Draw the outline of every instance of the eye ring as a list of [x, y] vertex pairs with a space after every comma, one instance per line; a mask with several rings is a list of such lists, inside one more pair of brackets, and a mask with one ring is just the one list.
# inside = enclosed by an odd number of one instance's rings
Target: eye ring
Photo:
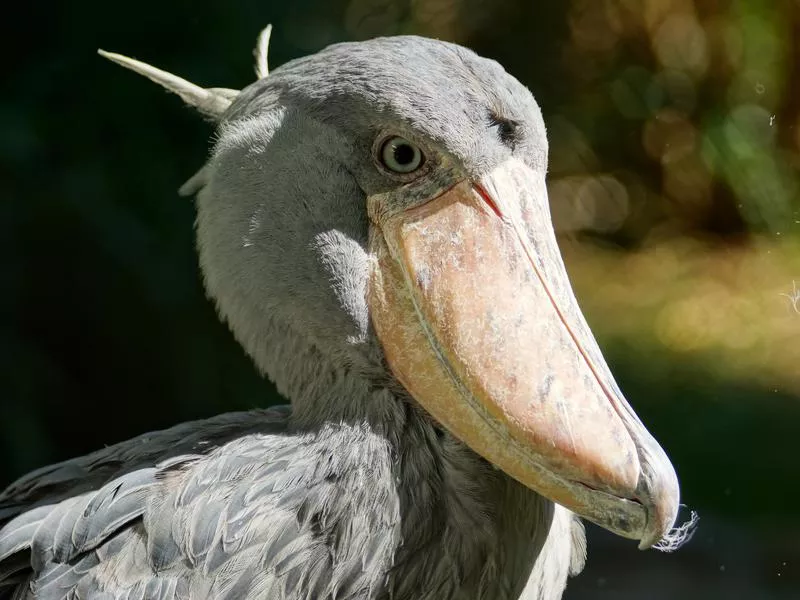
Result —
[[421, 169], [425, 162], [425, 158], [420, 148], [415, 144], [403, 137], [395, 135], [388, 138], [381, 143], [378, 153], [378, 158], [382, 166], [391, 173], [406, 176], [411, 174]]

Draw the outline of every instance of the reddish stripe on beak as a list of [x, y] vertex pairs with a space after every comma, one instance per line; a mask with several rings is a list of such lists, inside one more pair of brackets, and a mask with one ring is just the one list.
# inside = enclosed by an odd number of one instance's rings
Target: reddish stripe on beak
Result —
[[502, 219], [503, 216], [499, 208], [495, 202], [489, 194], [480, 183], [474, 181], [473, 186], [476, 191], [484, 201], [498, 217]]

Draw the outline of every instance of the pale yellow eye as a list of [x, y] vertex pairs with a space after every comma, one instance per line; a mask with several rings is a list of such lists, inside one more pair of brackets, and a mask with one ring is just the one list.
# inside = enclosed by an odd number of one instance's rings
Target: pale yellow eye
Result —
[[380, 159], [383, 165], [390, 171], [400, 174], [408, 174], [417, 170], [422, 166], [424, 158], [422, 153], [418, 146], [404, 138], [399, 136], [393, 136], [385, 141], [380, 150]]

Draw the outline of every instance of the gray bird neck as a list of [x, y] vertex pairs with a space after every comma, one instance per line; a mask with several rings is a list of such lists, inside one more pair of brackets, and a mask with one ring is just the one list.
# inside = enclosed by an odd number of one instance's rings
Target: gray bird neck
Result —
[[[332, 454], [340, 455], [345, 447], [352, 471], [367, 471], [386, 506], [373, 507], [397, 518], [394, 564], [387, 566], [390, 596], [398, 600], [515, 599], [543, 567], [540, 559], [553, 543], [547, 539], [566, 534], [568, 550], [570, 531], [554, 531], [554, 505], [493, 467], [459, 441], [437, 427], [421, 407], [383, 375], [382, 382], [375, 373], [351, 360], [349, 367], [334, 366], [333, 361], [302, 335], [273, 320], [266, 336], [271, 342], [257, 345], [256, 362], [274, 380], [280, 392], [292, 400], [291, 428], [314, 438], [316, 444], [329, 445]], [[553, 598], [566, 576], [570, 554], [557, 549], [558, 561], [567, 563], [556, 569], [554, 582], [532, 582], [538, 591], [524, 598]]]

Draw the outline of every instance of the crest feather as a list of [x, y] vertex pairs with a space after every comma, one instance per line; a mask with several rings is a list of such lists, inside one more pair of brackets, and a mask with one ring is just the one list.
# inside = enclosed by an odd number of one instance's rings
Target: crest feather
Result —
[[[120, 54], [109, 52], [99, 49], [98, 54], [126, 68], [144, 76], [168, 90], [180, 96], [183, 101], [205, 115], [215, 120], [219, 120], [239, 93], [239, 90], [224, 88], [203, 88], [180, 77], [138, 60]], [[269, 72], [268, 65], [268, 49], [272, 29], [272, 25], [267, 25], [260, 33], [254, 53], [256, 60], [256, 74], [259, 79], [267, 77]]]
[[135, 59], [102, 50], [97, 50], [100, 55], [124, 67], [144, 76], [168, 90], [180, 96], [183, 101], [207, 116], [219, 120], [240, 91], [224, 88], [213, 88], [205, 89], [182, 78]]

